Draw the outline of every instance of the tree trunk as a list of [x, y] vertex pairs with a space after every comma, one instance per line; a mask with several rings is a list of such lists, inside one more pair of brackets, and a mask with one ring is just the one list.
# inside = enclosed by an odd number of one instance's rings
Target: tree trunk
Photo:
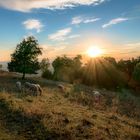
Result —
[[25, 78], [25, 71], [22, 76], [22, 80], [26, 79]]

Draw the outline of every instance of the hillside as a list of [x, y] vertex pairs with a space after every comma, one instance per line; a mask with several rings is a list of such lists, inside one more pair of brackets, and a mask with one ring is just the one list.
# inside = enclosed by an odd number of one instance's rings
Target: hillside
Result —
[[[15, 86], [15, 82], [20, 79], [17, 75], [5, 72], [1, 72], [0, 75], [0, 140], [23, 140], [27, 139], [28, 140], [32, 139], [41, 140], [66, 140], [64, 139], [73, 140], [125, 140], [123, 139], [132, 140], [139, 140], [140, 138], [140, 97], [132, 94], [127, 89], [116, 92], [114, 91], [109, 91], [105, 89], [99, 89], [91, 88], [80, 85], [72, 85], [64, 83], [66, 90], [63, 94], [56, 86], [56, 82], [48, 81], [44, 79], [38, 78], [31, 78], [27, 80], [41, 85], [43, 89], [43, 96], [31, 96], [26, 92], [19, 93]], [[91, 90], [98, 90], [102, 95], [101, 104], [95, 104], [93, 95]]]

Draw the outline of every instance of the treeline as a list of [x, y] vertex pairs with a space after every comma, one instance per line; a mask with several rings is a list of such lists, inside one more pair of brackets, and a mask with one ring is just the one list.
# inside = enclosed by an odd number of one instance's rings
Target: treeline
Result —
[[87, 85], [92, 86], [102, 87], [109, 88], [116, 88], [127, 87], [136, 88], [140, 83], [140, 57], [127, 60], [123, 60], [117, 61], [112, 57], [105, 57], [93, 58], [89, 59], [87, 63], [83, 64], [82, 61], [82, 56], [80, 55], [75, 56], [77, 57], [72, 58], [64, 56], [58, 57], [52, 62], [53, 72], [49, 69], [51, 64], [50, 64], [48, 59], [43, 59], [41, 63], [40, 62], [42, 69], [42, 77], [49, 79], [74, 83], [78, 83]]
[[[42, 54], [42, 50], [39, 46], [38, 41], [32, 36], [25, 39], [23, 39], [23, 41], [17, 45], [16, 49], [12, 55], [11, 53], [11, 62], [8, 63], [8, 67], [9, 71], [14, 72], [19, 72], [23, 74], [22, 79], [24, 79], [26, 73], [32, 74], [33, 73], [37, 73], [37, 71], [41, 69], [42, 73], [42, 77], [49, 79], [68, 82], [72, 83], [83, 84], [90, 86], [102, 87], [109, 88], [114, 88], [129, 87], [137, 90], [140, 91], [140, 57], [127, 60], [123, 60], [117, 61], [112, 57], [105, 57], [93, 58], [89, 59], [86, 63], [82, 63], [82, 56], [80, 55], [75, 56], [77, 57], [72, 58], [65, 56], [57, 57], [51, 64], [49, 60], [50, 59], [44, 58], [40, 63], [38, 60], [38, 56]], [[51, 69], [49, 68], [52, 67]]]

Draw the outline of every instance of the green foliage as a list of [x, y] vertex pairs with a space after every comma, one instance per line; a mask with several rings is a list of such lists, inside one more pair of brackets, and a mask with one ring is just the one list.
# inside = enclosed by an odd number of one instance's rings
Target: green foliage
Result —
[[2, 64], [0, 64], [0, 69], [2, 69]]
[[136, 64], [140, 62], [140, 57], [136, 57], [138, 58], [133, 58], [128, 60], [124, 60], [122, 59], [117, 63], [117, 67], [122, 71], [127, 73], [131, 79], [132, 75], [132, 74], [136, 65]]
[[50, 68], [50, 63], [48, 58], [46, 58], [42, 59], [42, 61], [40, 63], [40, 68], [42, 71], [43, 72], [47, 70], [48, 70], [49, 66]]
[[40, 66], [42, 73], [42, 77], [48, 79], [52, 79], [53, 77], [52, 72], [49, 70], [50, 64], [48, 57], [47, 59], [45, 58], [41, 60], [43, 61], [40, 62]]
[[140, 62], [135, 66], [133, 74], [133, 77], [136, 81], [140, 82]]
[[82, 57], [79, 55], [73, 58], [66, 57], [65, 55], [62, 57], [58, 57], [53, 61], [52, 65], [54, 69], [54, 76], [53, 76], [55, 80], [60, 80], [69, 82], [73, 82], [75, 80], [76, 76], [80, 70], [81, 68], [82, 63], [81, 62]]
[[42, 77], [48, 79], [52, 79], [53, 77], [53, 75], [51, 71], [47, 69], [44, 71], [43, 70]]
[[[93, 58], [95, 59], [90, 59], [84, 67], [82, 79], [84, 80], [82, 80], [84, 84], [92, 86], [96, 86], [110, 88], [116, 88], [118, 86], [123, 86], [125, 82], [124, 78], [121, 72], [116, 68], [117, 67], [112, 64], [113, 63], [103, 58]], [[113, 64], [115, 62], [114, 60]]]
[[111, 64], [115, 66], [117, 65], [117, 63], [115, 59], [116, 58], [110, 57], [102, 57]]
[[39, 68], [39, 64], [38, 59], [37, 60], [38, 55], [42, 54], [41, 49], [40, 47], [39, 49], [39, 45], [38, 42], [35, 38], [31, 36], [32, 37], [29, 37], [25, 39], [23, 39], [23, 41], [19, 44], [17, 46], [15, 51], [11, 56], [11, 61], [12, 62], [8, 63], [8, 67], [9, 71], [23, 73], [23, 78], [22, 76], [23, 80], [25, 78], [25, 74], [27, 73], [31, 74], [35, 74], [36, 72]]

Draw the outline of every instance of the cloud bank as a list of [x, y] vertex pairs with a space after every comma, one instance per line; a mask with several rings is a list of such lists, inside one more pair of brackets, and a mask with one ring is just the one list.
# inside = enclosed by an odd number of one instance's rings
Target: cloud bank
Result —
[[42, 8], [47, 9], [62, 9], [74, 7], [80, 5], [98, 5], [104, 2], [106, 0], [0, 0], [0, 7], [6, 8], [7, 9], [19, 11], [24, 12], [29, 12], [33, 9], [38, 9]]

